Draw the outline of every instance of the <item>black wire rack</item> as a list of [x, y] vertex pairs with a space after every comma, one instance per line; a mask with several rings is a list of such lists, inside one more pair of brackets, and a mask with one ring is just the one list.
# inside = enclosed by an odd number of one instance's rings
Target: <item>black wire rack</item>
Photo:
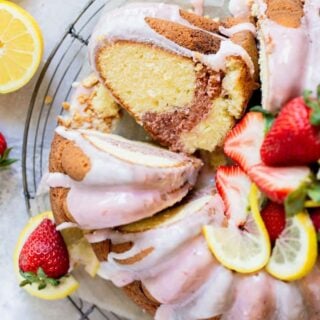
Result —
[[[37, 191], [41, 178], [47, 169], [50, 146], [51, 142], [57, 122], [57, 116], [63, 114], [62, 102], [69, 100], [72, 89], [72, 83], [90, 71], [87, 60], [87, 46], [90, 35], [102, 9], [109, 6], [111, 9], [117, 6], [122, 5], [125, 1], [118, 0], [114, 1], [98, 0], [91, 0], [86, 5], [74, 21], [70, 24], [65, 33], [48, 58], [41, 71], [31, 98], [24, 131], [22, 154], [22, 174], [24, 195], [28, 214], [31, 216], [37, 212], [48, 210], [50, 208], [48, 199], [37, 199]], [[97, 320], [104, 319], [111, 320], [122, 319], [113, 313], [102, 310], [97, 306], [83, 301], [77, 297], [68, 297], [69, 302], [79, 311], [79, 320]], [[34, 202], [36, 202], [36, 208], [34, 208]]]

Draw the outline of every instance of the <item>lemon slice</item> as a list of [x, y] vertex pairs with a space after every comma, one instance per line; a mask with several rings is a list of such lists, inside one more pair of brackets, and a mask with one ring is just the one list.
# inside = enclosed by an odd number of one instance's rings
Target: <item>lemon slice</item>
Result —
[[43, 38], [38, 24], [30, 14], [12, 2], [6, 1], [0, 1], [0, 93], [7, 93], [17, 90], [26, 84], [32, 77], [35, 73], [40, 63], [43, 52]]
[[64, 239], [67, 245], [71, 263], [75, 265], [82, 265], [88, 274], [93, 277], [97, 274], [100, 266], [100, 263], [95, 254], [90, 243], [86, 239], [83, 234], [81, 230], [77, 228], [69, 228], [61, 231]]
[[317, 255], [317, 237], [315, 229], [311, 220], [307, 213], [300, 213], [288, 219], [285, 228], [280, 236], [276, 241], [272, 254], [266, 269], [270, 274], [276, 278], [287, 281], [292, 281], [297, 280], [303, 277], [311, 271], [316, 261]]
[[240, 228], [234, 225], [230, 224], [226, 227], [221, 227], [209, 225], [203, 227], [203, 231], [209, 247], [216, 258], [223, 266], [241, 273], [250, 273], [261, 269], [266, 265], [270, 256], [270, 252], [271, 248], [268, 234], [260, 214], [259, 209], [258, 191], [255, 185], [252, 184], [249, 198], [250, 208], [245, 224]]
[[308, 200], [307, 202], [306, 200], [304, 204], [305, 208], [315, 208], [320, 207], [320, 202], [317, 202], [312, 200]]
[[[28, 293], [39, 298], [47, 300], [53, 300], [62, 299], [73, 293], [79, 286], [79, 284], [72, 275], [67, 277], [62, 277], [59, 285], [55, 287], [49, 284], [48, 283], [46, 288], [42, 290], [38, 290], [38, 285], [36, 284], [27, 285], [23, 287]], [[19, 255], [22, 248], [25, 242], [29, 236], [36, 228], [40, 224], [43, 219], [48, 218], [53, 220], [53, 216], [51, 212], [48, 211], [33, 217], [29, 219], [29, 221], [20, 234], [14, 253], [14, 267], [19, 283], [24, 280], [19, 271]]]

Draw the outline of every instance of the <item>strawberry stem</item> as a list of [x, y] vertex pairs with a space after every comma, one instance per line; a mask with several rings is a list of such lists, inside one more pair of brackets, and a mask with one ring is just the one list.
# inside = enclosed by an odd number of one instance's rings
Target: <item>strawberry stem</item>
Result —
[[40, 266], [37, 271], [37, 273], [31, 272], [24, 272], [20, 270], [20, 275], [25, 279], [20, 283], [20, 287], [23, 287], [27, 285], [31, 285], [34, 283], [38, 284], [38, 290], [42, 290], [45, 289], [48, 284], [49, 284], [55, 287], [59, 285], [60, 283], [59, 279], [56, 279], [48, 277], [44, 271]]
[[318, 85], [316, 90], [317, 98], [314, 98], [310, 95], [312, 95], [312, 91], [308, 90], [304, 90], [303, 95], [304, 101], [307, 106], [312, 109], [312, 111], [310, 117], [310, 122], [311, 124], [316, 126], [320, 125], [320, 85]]
[[10, 159], [9, 156], [12, 149], [13, 148], [7, 148], [4, 152], [2, 156], [0, 156], [0, 169], [6, 167], [10, 166], [12, 164], [17, 161], [19, 160], [15, 159]]

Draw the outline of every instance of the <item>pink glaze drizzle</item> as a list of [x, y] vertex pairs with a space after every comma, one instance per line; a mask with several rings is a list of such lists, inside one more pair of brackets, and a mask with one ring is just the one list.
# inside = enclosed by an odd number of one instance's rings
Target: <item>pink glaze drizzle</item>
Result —
[[117, 40], [126, 40], [154, 44], [160, 47], [175, 53], [192, 58], [201, 62], [215, 70], [224, 70], [226, 57], [235, 55], [241, 57], [247, 64], [252, 74], [254, 73], [254, 68], [252, 60], [246, 51], [240, 46], [227, 39], [220, 37], [222, 40], [220, 48], [216, 54], [202, 54], [189, 50], [162, 36], [155, 31], [146, 23], [145, 18], [148, 17], [158, 18], [172, 21], [190, 27], [188, 28], [198, 29], [180, 16], [180, 7], [174, 5], [170, 5], [162, 3], [134, 3], [122, 7], [110, 12], [105, 12], [101, 17], [92, 35], [89, 46], [89, 53], [91, 64], [97, 74], [99, 73], [96, 68], [95, 61], [95, 55], [98, 49], [107, 41], [112, 43]]
[[[56, 132], [65, 138], [74, 142], [89, 157], [91, 168], [82, 181], [75, 181], [68, 176], [60, 173], [50, 173], [47, 179], [49, 187], [59, 187], [70, 188], [67, 198], [67, 206], [69, 211], [82, 229], [99, 229], [121, 225], [147, 217], [168, 207], [181, 200], [187, 193], [190, 187], [195, 184], [197, 174], [201, 164], [197, 159], [174, 153], [144, 143], [134, 142], [109, 134], [104, 134], [87, 130], [68, 130], [62, 127], [57, 127]], [[130, 150], [132, 158], [127, 157], [122, 156], [123, 151]], [[144, 160], [148, 156], [149, 160], [144, 166]], [[107, 150], [102, 150], [101, 145], [107, 146]], [[133, 157], [137, 153], [137, 160]]]

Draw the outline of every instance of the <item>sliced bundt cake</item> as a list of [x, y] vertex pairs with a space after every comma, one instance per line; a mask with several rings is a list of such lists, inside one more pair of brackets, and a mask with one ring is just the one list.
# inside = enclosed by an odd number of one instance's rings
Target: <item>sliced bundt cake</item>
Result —
[[312, 90], [315, 94], [317, 86], [320, 82], [320, 66], [318, 59], [320, 52], [319, 37], [320, 39], [320, 19], [319, 15], [320, 5], [319, 1], [307, 0], [308, 1], [294, 0], [260, 0], [254, 2], [253, 9], [253, 13], [258, 19], [258, 36], [260, 44], [260, 58], [262, 90], [262, 103], [264, 108], [272, 112], [276, 112], [290, 99], [302, 94], [305, 89]]
[[210, 19], [200, 17], [182, 10], [174, 5], [145, 3], [128, 5], [114, 11], [103, 14], [91, 38], [90, 45], [91, 63], [97, 74], [121, 105], [128, 110], [155, 140], [175, 151], [183, 151], [192, 154], [196, 149], [214, 150], [216, 146], [222, 143], [225, 136], [235, 122], [243, 113], [255, 85], [255, 70], [256, 50], [254, 38], [252, 34], [253, 24], [245, 23], [236, 29], [228, 28], [228, 22], [220, 24]]
[[119, 136], [87, 130], [75, 130], [67, 129], [61, 126], [56, 129], [56, 135], [53, 141], [50, 156], [48, 183], [51, 188], [51, 204], [57, 223], [66, 222], [74, 222], [84, 229], [100, 229], [124, 224], [150, 216], [178, 202], [185, 196], [195, 183], [198, 172], [202, 164], [198, 159], [175, 153], [156, 147], [146, 143], [130, 141]]

